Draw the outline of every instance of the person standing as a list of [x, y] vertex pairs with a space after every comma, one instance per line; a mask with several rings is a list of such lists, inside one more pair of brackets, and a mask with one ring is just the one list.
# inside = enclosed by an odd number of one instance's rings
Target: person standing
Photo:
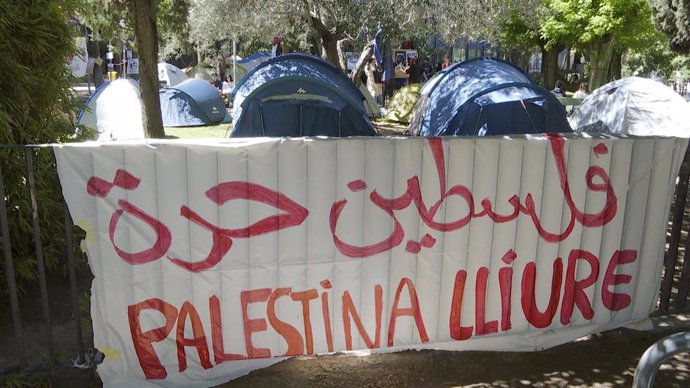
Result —
[[365, 73], [367, 77], [366, 85], [367, 89], [372, 95], [375, 99], [377, 104], [382, 105], [383, 84], [380, 83], [381, 79], [380, 75], [377, 76], [378, 69], [376, 65], [376, 60], [373, 56], [369, 61], [365, 67]]
[[442, 70], [445, 69], [451, 65], [451, 59], [449, 55], [447, 54], [446, 54], [443, 59], [443, 64], [442, 62], [441, 68]]
[[421, 83], [422, 79], [421, 75], [422, 71], [421, 67], [418, 62], [416, 56], [409, 57], [409, 64], [405, 70], [408, 75], [407, 80], [408, 85], [416, 83]]
[[281, 42], [282, 40], [280, 36], [276, 35], [273, 39], [271, 54], [271, 58], [273, 58], [282, 54], [282, 47]]

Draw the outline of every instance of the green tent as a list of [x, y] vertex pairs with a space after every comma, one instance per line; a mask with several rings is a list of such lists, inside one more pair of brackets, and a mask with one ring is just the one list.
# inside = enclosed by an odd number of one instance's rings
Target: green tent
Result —
[[213, 74], [217, 72], [213, 67], [202, 65], [197, 65], [191, 70], [189, 74], [188, 74], [190, 78], [195, 78], [200, 79], [211, 82], [213, 81]]
[[388, 105], [388, 112], [385, 119], [389, 121], [393, 121], [406, 124], [409, 124], [417, 100], [419, 96], [422, 85], [420, 84], [411, 84], [399, 89], [392, 97]]

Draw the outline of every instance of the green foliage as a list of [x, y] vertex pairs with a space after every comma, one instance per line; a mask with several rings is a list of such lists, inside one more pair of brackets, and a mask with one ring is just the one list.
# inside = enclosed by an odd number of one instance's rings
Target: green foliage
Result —
[[623, 71], [624, 76], [641, 76], [648, 77], [654, 75], [667, 79], [670, 77], [674, 69], [672, 62], [677, 55], [671, 52], [668, 46], [668, 39], [664, 37], [659, 39], [646, 47], [638, 50], [632, 51], [625, 57], [625, 65]]
[[[94, 40], [97, 35], [100, 40], [107, 41], [118, 51], [122, 49], [120, 46], [123, 39], [134, 41], [134, 20], [132, 0], [73, 0], [80, 2], [76, 12], [80, 21], [91, 30]], [[161, 57], [166, 58], [177, 57], [182, 54], [192, 51], [193, 47], [190, 42], [189, 37], [190, 25], [188, 21], [190, 0], [155, 0], [157, 5], [157, 16], [158, 38]]]
[[525, 49], [539, 45], [540, 41], [540, 36], [538, 30], [529, 24], [524, 16], [517, 12], [511, 12], [510, 17], [502, 23], [500, 30], [499, 44], [504, 47], [517, 48]]
[[690, 53], [690, 1], [686, 0], [649, 0], [656, 25], [670, 38], [670, 46], [672, 50], [681, 53]]
[[[0, 141], [4, 145], [53, 143], [73, 140], [74, 97], [70, 92], [71, 78], [66, 63], [75, 50], [68, 21], [73, 9], [71, 0], [37, 0], [32, 2], [5, 1], [0, 3], [0, 67]], [[22, 285], [36, 279], [36, 264], [27, 176], [23, 148], [11, 147], [0, 148], [0, 166], [2, 170], [12, 249], [17, 281], [21, 291]], [[43, 252], [48, 268], [55, 265], [64, 248], [63, 210], [53, 155], [49, 148], [31, 150], [33, 157]], [[0, 269], [0, 295], [6, 292], [4, 265]], [[8, 300], [3, 296], [0, 300]]]
[[626, 49], [634, 45], [642, 44], [641, 38], [648, 39], [648, 35], [653, 32], [649, 7], [644, 0], [604, 0], [600, 1], [584, 0], [545, 0], [541, 14], [539, 26], [541, 36], [546, 42], [547, 49], [553, 45], [560, 44], [567, 47], [584, 47], [615, 36], [617, 42], [623, 42]]

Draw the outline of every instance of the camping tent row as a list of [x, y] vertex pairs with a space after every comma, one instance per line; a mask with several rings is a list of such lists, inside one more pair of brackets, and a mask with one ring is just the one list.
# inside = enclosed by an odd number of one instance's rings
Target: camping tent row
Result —
[[[111, 82], [106, 82], [97, 88], [87, 101], [85, 109], [81, 112], [78, 118], [78, 124], [95, 130], [99, 141], [105, 140], [144, 139], [142, 119], [142, 104], [138, 84], [133, 79], [119, 79]], [[188, 79], [170, 88], [164, 88], [159, 91], [159, 95], [164, 126], [189, 126], [210, 125], [219, 123], [229, 119], [222, 98], [213, 86], [205, 81], [194, 79]]]
[[[550, 92], [533, 84], [527, 76], [511, 64], [496, 59], [482, 58], [457, 64], [438, 74], [422, 88], [419, 98], [405, 98], [404, 119], [408, 120], [410, 107], [414, 106], [410, 131], [412, 135], [435, 136], [460, 135], [492, 135], [526, 133], [571, 132], [562, 107]], [[372, 135], [376, 132], [364, 113], [370, 103], [340, 71], [321, 59], [305, 55], [291, 54], [260, 63], [234, 91], [236, 95], [234, 136], [305, 136], [322, 135], [333, 136]], [[690, 137], [690, 124], [683, 115], [689, 104], [664, 84], [647, 79], [630, 77], [603, 86], [586, 98], [569, 121], [576, 132], [598, 132], [615, 134], [678, 136]], [[131, 80], [120, 80], [101, 85], [87, 103], [90, 110], [80, 114], [79, 123], [99, 130], [101, 139], [141, 138], [141, 103], [136, 83]], [[194, 80], [160, 92], [164, 125], [203, 125], [221, 121], [225, 110], [217, 92], [206, 81]]]

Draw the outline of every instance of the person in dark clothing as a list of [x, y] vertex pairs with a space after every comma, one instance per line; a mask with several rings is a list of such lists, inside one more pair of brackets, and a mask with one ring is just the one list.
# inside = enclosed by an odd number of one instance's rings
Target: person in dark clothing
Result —
[[563, 88], [563, 84], [561, 80], [557, 80], [554, 88], [551, 92], [553, 94], [557, 97], [566, 97], [566, 94]]
[[409, 58], [409, 64], [406, 68], [405, 72], [408, 74], [408, 80], [407, 84], [421, 83], [422, 79], [422, 70], [415, 56]]
[[222, 90], [222, 80], [220, 75], [216, 73], [213, 73], [213, 78], [212, 82], [211, 82], [214, 87], [220, 91]]

